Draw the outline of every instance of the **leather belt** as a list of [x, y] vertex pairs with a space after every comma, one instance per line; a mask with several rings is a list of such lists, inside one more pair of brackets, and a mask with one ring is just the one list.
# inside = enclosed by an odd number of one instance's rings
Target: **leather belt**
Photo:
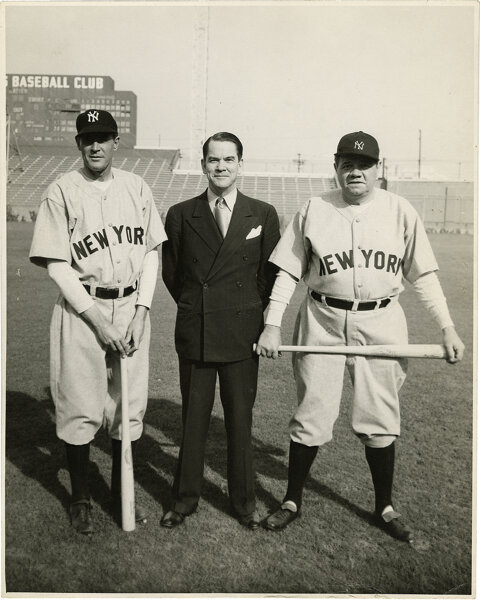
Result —
[[92, 287], [88, 285], [84, 284], [83, 286], [90, 295], [102, 299], [117, 299], [122, 297], [126, 297], [130, 295], [136, 290], [138, 286], [137, 280], [133, 285], [123, 288], [111, 288], [97, 287], [92, 289]]
[[360, 311], [364, 311], [373, 310], [386, 307], [391, 302], [391, 298], [385, 298], [380, 300], [366, 301], [353, 301], [340, 299], [326, 296], [318, 293], [310, 289], [311, 296], [316, 300], [327, 305], [328, 306], [345, 310]]

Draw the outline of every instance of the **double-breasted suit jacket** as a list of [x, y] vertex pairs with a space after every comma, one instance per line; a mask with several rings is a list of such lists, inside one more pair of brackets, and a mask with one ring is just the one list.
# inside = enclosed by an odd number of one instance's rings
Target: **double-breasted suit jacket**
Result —
[[202, 195], [172, 206], [168, 212], [165, 226], [168, 238], [162, 249], [163, 258], [162, 273], [164, 281], [178, 308], [175, 331], [176, 350], [180, 357], [205, 362], [231, 362], [246, 359], [252, 355], [252, 345], [257, 341], [263, 326], [263, 311], [267, 304], [275, 273], [268, 259], [279, 238], [279, 225], [277, 213], [271, 205], [238, 193], [227, 234], [223, 240], [208, 203], [206, 190]]

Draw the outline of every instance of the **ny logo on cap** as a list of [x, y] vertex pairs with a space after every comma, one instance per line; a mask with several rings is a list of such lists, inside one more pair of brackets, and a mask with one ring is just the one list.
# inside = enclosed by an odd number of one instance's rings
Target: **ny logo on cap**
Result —
[[93, 122], [98, 121], [99, 117], [99, 115], [98, 111], [89, 111], [87, 115], [88, 119], [89, 122]]
[[364, 142], [355, 141], [354, 148], [356, 149], [363, 150], [364, 146]]

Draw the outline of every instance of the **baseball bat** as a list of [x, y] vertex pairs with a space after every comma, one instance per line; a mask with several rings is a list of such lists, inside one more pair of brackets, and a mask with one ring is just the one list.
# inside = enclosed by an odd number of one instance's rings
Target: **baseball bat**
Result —
[[127, 371], [127, 357], [120, 357], [121, 375], [121, 451], [122, 455], [121, 466], [121, 497], [122, 519], [122, 529], [125, 531], [133, 531], [135, 528], [135, 511], [134, 478], [130, 433], [129, 412], [128, 378]]
[[447, 357], [445, 349], [442, 345], [428, 344], [407, 344], [405, 345], [381, 345], [347, 346], [305, 346], [281, 345], [278, 350], [281, 352], [295, 352], [344, 355], [373, 356], [391, 358], [428, 358], [443, 359]]

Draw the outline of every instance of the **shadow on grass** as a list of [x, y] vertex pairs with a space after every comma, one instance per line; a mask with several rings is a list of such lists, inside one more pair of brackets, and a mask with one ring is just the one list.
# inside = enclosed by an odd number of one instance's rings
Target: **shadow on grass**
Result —
[[[52, 399], [38, 400], [21, 392], [6, 391], [6, 458], [25, 475], [37, 481], [67, 509], [70, 501], [68, 490], [60, 481], [59, 472], [66, 469], [64, 444], [55, 436], [54, 411]], [[171, 488], [170, 482], [175, 471], [181, 434], [181, 406], [167, 399], [150, 399], [145, 419], [146, 431], [135, 447], [135, 483], [162, 504], [164, 511], [169, 507]], [[227, 465], [227, 450], [224, 423], [221, 418], [212, 415], [206, 451], [205, 464], [225, 481]], [[253, 438], [255, 467], [258, 474], [285, 482], [286, 490], [287, 467], [277, 458], [284, 455], [283, 450], [263, 443], [259, 438]], [[371, 514], [359, 507], [310, 476], [305, 486], [311, 491], [340, 505], [370, 523]], [[109, 509], [110, 490], [96, 463], [90, 461], [90, 487], [93, 500], [99, 504], [106, 513]], [[230, 515], [230, 505], [226, 491], [205, 477], [202, 492], [202, 500], [209, 503], [220, 511]], [[276, 509], [281, 498], [275, 498], [257, 479], [256, 488], [257, 498], [264, 504], [269, 512]], [[92, 445], [111, 456], [111, 443], [108, 436], [99, 431]], [[162, 432], [167, 441], [159, 442], [148, 433], [150, 427]], [[159, 471], [170, 474], [169, 480], [161, 475]], [[6, 494], [8, 499], [8, 482], [7, 478]]]
[[[38, 481], [46, 491], [58, 499], [67, 512], [70, 501], [70, 493], [61, 480], [66, 478], [60, 477], [60, 471], [67, 469], [64, 445], [55, 435], [54, 408], [51, 398], [39, 400], [21, 392], [6, 391], [6, 417], [5, 434], [6, 458], [20, 470], [24, 475]], [[104, 510], [108, 510], [109, 494], [109, 489], [95, 462], [90, 461], [89, 470], [89, 479], [92, 492], [92, 497]], [[6, 496], [8, 499], [8, 478], [6, 478]]]

